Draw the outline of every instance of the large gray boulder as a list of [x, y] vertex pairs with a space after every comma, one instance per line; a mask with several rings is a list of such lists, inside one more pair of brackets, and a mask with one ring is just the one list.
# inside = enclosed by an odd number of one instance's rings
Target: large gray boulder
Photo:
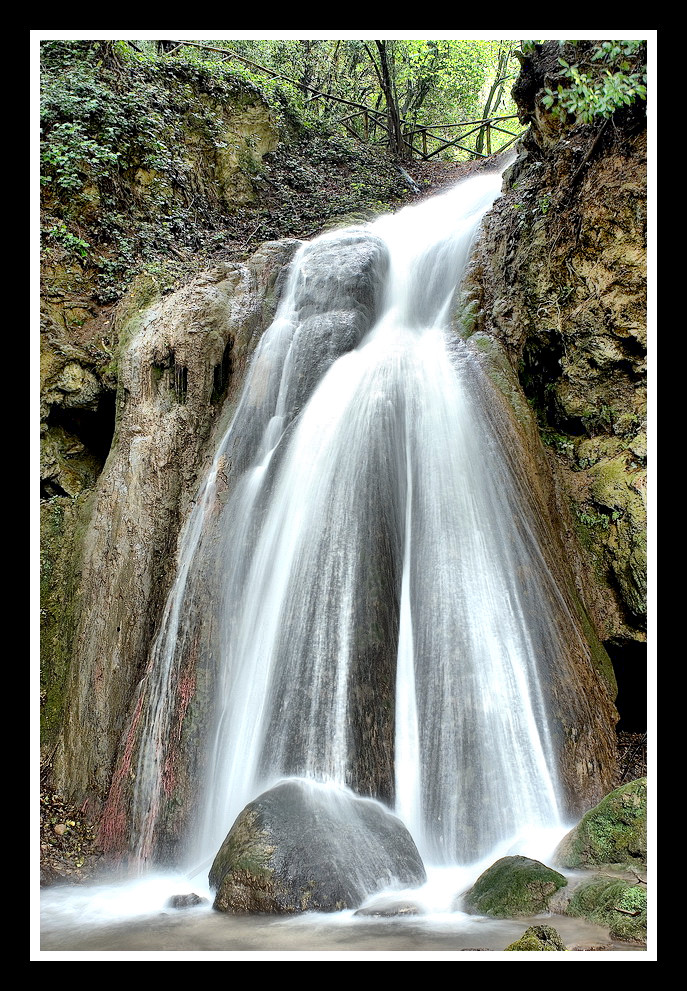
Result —
[[332, 233], [303, 248], [294, 286], [293, 306], [297, 319], [297, 326], [287, 358], [288, 375], [284, 404], [287, 422], [291, 421], [305, 404], [327, 371], [339, 357], [355, 349], [372, 327], [379, 314], [383, 300], [384, 279], [389, 265], [388, 250], [383, 240], [367, 231], [354, 229]]
[[352, 792], [296, 778], [282, 781], [249, 803], [238, 817], [217, 854], [208, 877], [215, 894], [214, 909], [234, 914], [267, 913], [333, 912], [360, 906], [367, 896], [383, 889], [419, 887], [426, 881], [425, 869], [415, 844], [403, 823], [376, 801], [356, 797]]

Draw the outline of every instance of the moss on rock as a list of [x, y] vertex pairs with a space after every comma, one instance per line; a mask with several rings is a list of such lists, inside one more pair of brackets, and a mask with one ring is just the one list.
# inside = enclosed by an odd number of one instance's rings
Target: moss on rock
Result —
[[584, 815], [580, 821], [562, 840], [554, 853], [553, 862], [559, 867], [572, 868], [611, 864], [634, 865], [645, 865], [647, 858], [647, 778], [641, 778], [615, 789], [597, 805]]
[[552, 927], [544, 925], [528, 927], [519, 939], [505, 947], [505, 951], [566, 951], [567, 949], [557, 930]]
[[102, 462], [89, 451], [78, 437], [70, 433], [60, 426], [44, 429], [41, 437], [40, 460], [40, 474], [42, 491], [50, 495], [59, 493], [68, 496], [76, 496], [86, 489], [92, 489], [102, 468]]
[[470, 914], [485, 915], [500, 918], [512, 918], [533, 915], [547, 910], [549, 900], [556, 891], [567, 884], [566, 877], [538, 861], [522, 856], [508, 856], [500, 859], [482, 873], [473, 886], [463, 895], [462, 909]]
[[288, 911], [285, 892], [279, 884], [271, 862], [275, 847], [269, 843], [266, 831], [260, 828], [255, 809], [247, 808], [237, 820], [215, 858], [209, 876], [210, 887], [218, 889], [214, 904], [215, 910], [236, 913], [267, 913]]
[[508, 402], [519, 425], [526, 430], [532, 430], [535, 422], [531, 407], [528, 404], [502, 344], [494, 337], [482, 331], [476, 331], [468, 336], [469, 347], [479, 356], [482, 367], [493, 384]]
[[647, 936], [647, 894], [644, 885], [639, 882], [632, 882], [624, 878], [608, 876], [597, 876], [577, 888], [567, 907], [566, 914], [570, 916], [581, 917], [600, 925], [608, 927], [611, 938], [624, 941], [645, 943]]

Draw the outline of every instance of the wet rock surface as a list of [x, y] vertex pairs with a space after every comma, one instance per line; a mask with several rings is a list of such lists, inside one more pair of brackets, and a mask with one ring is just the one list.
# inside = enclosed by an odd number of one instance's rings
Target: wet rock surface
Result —
[[532, 122], [513, 165], [504, 173], [504, 195], [486, 219], [466, 288], [460, 321], [468, 319], [467, 337], [482, 331], [503, 347], [536, 416], [554, 481], [556, 511], [568, 529], [566, 540], [579, 588], [601, 640], [646, 641], [647, 222], [647, 138], [643, 115], [623, 114], [612, 125], [571, 125], [552, 118], [542, 105], [544, 79], [551, 83], [552, 64], [548, 48], [518, 86], [522, 117]]
[[176, 909], [183, 909], [209, 903], [207, 899], [195, 893], [185, 893], [171, 896], [167, 903], [168, 907]]
[[[89, 495], [89, 515], [71, 546], [80, 553], [79, 573], [72, 579], [78, 588], [79, 613], [72, 618], [71, 636], [77, 638], [79, 663], [65, 677], [66, 705], [63, 734], [51, 762], [55, 786], [76, 803], [89, 802], [96, 814], [112, 785], [112, 762], [120, 746], [133, 684], [138, 679], [170, 578], [168, 564], [174, 553], [182, 516], [194, 492], [208, 442], [220, 418], [214, 392], [229, 400], [246, 365], [276, 303], [277, 283], [297, 243], [289, 241], [263, 247], [247, 264], [224, 263], [198, 277], [176, 293], [166, 294], [154, 279], [141, 279], [121, 302], [116, 313], [116, 333], [120, 343], [116, 429], [108, 462]], [[103, 825], [105, 846], [121, 843], [122, 805], [129, 777], [114, 770], [115, 788]], [[107, 663], [103, 657], [103, 644], [107, 644]]]
[[419, 887], [426, 879], [425, 870], [412, 838], [403, 824], [376, 802], [360, 799], [350, 793], [297, 780], [289, 780], [277, 785], [250, 803], [238, 817], [214, 860], [209, 876], [210, 885], [216, 892], [214, 909], [233, 914], [256, 913], [290, 914], [308, 911], [331, 912], [358, 907], [369, 894], [391, 887]]
[[[593, 139], [588, 129], [569, 134], [548, 133], [547, 141], [532, 140], [519, 170], [514, 171], [508, 198], [518, 209], [496, 220], [497, 248], [508, 262], [507, 291], [496, 290], [490, 306], [502, 340], [514, 346], [510, 353], [533, 401], [547, 398], [541, 419], [548, 456], [554, 466], [560, 503], [573, 505], [569, 534], [579, 582], [596, 623], [605, 636], [643, 638], [643, 508], [646, 448], [643, 383], [645, 346], [642, 336], [642, 258], [631, 245], [644, 237], [643, 132], [629, 133], [615, 146], [609, 133], [582, 174], [578, 207], [566, 190], [566, 182], [576, 171]], [[96, 395], [90, 375], [96, 377], [99, 397], [113, 397], [116, 383], [108, 366], [111, 337], [99, 335], [109, 316], [79, 311], [77, 286], [69, 303], [69, 332], [86, 351], [78, 357], [66, 350], [50, 374], [59, 385], [52, 406], [82, 419], [96, 413]], [[45, 507], [49, 514], [66, 512], [78, 492], [87, 493], [102, 465], [80, 461], [77, 474], [72, 470], [84, 453], [72, 433], [54, 417], [46, 434], [46, 480], [57, 485]], [[453, 183], [461, 169], [414, 162], [412, 175], [430, 184]], [[235, 228], [244, 239], [231, 247], [235, 257], [244, 257], [255, 228], [252, 217], [239, 219]], [[65, 848], [53, 876], [70, 871], [81, 855]], [[512, 291], [519, 273], [528, 276], [528, 297], [517, 302]], [[96, 698], [81, 700], [88, 720], [92, 703], [96, 710], [103, 672], [95, 670]], [[83, 776], [110, 766], [111, 752], [107, 747]], [[105, 545], [105, 577], [116, 567], [109, 536]], [[611, 244], [596, 268], [595, 246], [606, 240]], [[514, 333], [518, 315], [523, 316], [524, 339]], [[579, 277], [565, 273], [569, 257]], [[545, 395], [550, 372], [554, 387]], [[579, 246], [572, 235], [579, 223]], [[171, 366], [163, 368], [166, 383], [169, 379]], [[531, 91], [534, 100], [542, 80]], [[126, 574], [116, 580], [128, 586]], [[83, 335], [78, 322], [85, 319]]]

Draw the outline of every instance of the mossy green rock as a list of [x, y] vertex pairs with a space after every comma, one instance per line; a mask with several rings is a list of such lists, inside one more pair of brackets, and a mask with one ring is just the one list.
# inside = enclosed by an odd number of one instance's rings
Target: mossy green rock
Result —
[[567, 949], [558, 932], [554, 928], [544, 925], [536, 925], [528, 928], [518, 940], [505, 947], [505, 951], [566, 951]]
[[580, 821], [560, 842], [553, 856], [553, 863], [560, 867], [572, 868], [614, 864], [645, 866], [647, 861], [647, 778], [640, 778], [614, 790], [597, 805], [584, 815]]
[[462, 910], [468, 913], [503, 918], [512, 918], [533, 915], [547, 910], [549, 900], [556, 891], [567, 884], [566, 877], [538, 861], [522, 856], [508, 856], [500, 859], [484, 872], [464, 895], [462, 901]]
[[596, 876], [577, 888], [566, 910], [567, 916], [582, 917], [592, 922], [609, 928], [609, 935], [613, 939], [631, 942], [645, 943], [647, 938], [647, 899], [646, 888], [642, 882], [633, 882], [621, 877], [605, 876]]

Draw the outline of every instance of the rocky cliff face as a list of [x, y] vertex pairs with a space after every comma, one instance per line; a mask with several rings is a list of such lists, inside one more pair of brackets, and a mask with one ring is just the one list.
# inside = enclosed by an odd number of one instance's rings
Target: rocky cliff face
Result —
[[531, 124], [513, 165], [505, 172], [504, 195], [486, 220], [462, 303], [458, 325], [474, 346], [492, 353], [492, 374], [507, 394], [517, 393], [513, 375], [536, 417], [552, 484], [549, 501], [563, 528], [564, 551], [573, 569], [576, 588], [597, 633], [614, 662], [620, 690], [619, 706], [640, 721], [646, 641], [647, 271], [647, 151], [645, 117], [633, 111], [617, 114], [605, 124], [579, 125], [554, 117], [541, 102], [547, 85], [555, 90], [560, 71], [558, 43], [548, 43], [526, 60], [515, 91], [523, 121]]
[[[175, 281], [160, 266], [137, 279], [120, 302], [99, 304], [88, 267], [58, 255], [45, 268], [42, 337], [42, 489], [43, 755], [53, 786], [97, 813], [110, 790], [110, 837], [115, 843], [121, 812], [111, 790], [113, 767], [126, 774], [129, 742], [123, 735], [170, 582], [177, 539], [201, 474], [240, 388], [242, 368], [275, 309], [280, 279], [296, 242], [266, 243], [254, 256], [199, 269], [188, 254], [185, 277]], [[537, 465], [541, 499], [562, 528], [562, 548], [574, 575], [570, 595], [582, 604], [592, 645], [602, 641], [613, 659], [622, 694], [634, 680], [642, 684], [641, 652], [646, 636], [646, 131], [631, 115], [602, 129], [561, 123], [544, 110], [541, 99], [546, 79], [555, 77], [554, 53], [544, 50], [525, 65], [520, 85], [521, 112], [531, 129], [505, 179], [504, 195], [487, 219], [456, 318], [457, 329], [483, 359]], [[213, 166], [211, 182], [217, 204], [241, 195], [246, 173], [227, 150]], [[594, 664], [613, 696], [614, 675], [600, 646]], [[138, 170], [140, 191], [159, 189], [162, 179]], [[268, 144], [247, 143], [257, 154], [272, 146]], [[243, 133], [232, 116], [233, 134]]]
[[[391, 164], [322, 136], [300, 148], [298, 124], [283, 105], [268, 102], [256, 87], [228, 71], [206, 69], [184, 61], [128, 61], [108, 47], [86, 42], [46, 42], [42, 53], [43, 97], [43, 168], [41, 198], [40, 469], [41, 491], [41, 750], [46, 769], [61, 735], [67, 673], [77, 647], [73, 641], [83, 606], [79, 590], [84, 567], [84, 535], [99, 500], [95, 492], [112, 446], [119, 449], [114, 424], [126, 421], [130, 386], [125, 386], [127, 350], [151, 308], [200, 277], [192, 292], [198, 314], [233, 294], [233, 280], [238, 279], [240, 296], [248, 276], [236, 272], [261, 269], [264, 251], [248, 262], [263, 241], [315, 233], [335, 214], [347, 212], [366, 201], [394, 200], [410, 191]], [[218, 411], [217, 395], [241, 369], [241, 332], [214, 325], [215, 312], [204, 327], [192, 322], [194, 339], [208, 346], [204, 371], [180, 365], [184, 344], [160, 345], [143, 372], [161, 396], [181, 395], [177, 418], [188, 415], [189, 399], [203, 392], [195, 374], [212, 379], [202, 434]], [[267, 319], [274, 302], [272, 287], [250, 305]], [[201, 301], [206, 289], [215, 302]]]
[[110, 455], [91, 496], [89, 522], [81, 547], [78, 606], [74, 621], [73, 655], [79, 664], [72, 664], [67, 681], [64, 724], [53, 766], [54, 782], [69, 794], [98, 803], [109, 788], [112, 764], [129, 712], [133, 691], [141, 676], [172, 574], [177, 537], [211, 449], [207, 446], [223, 410], [231, 409], [241, 372], [274, 310], [277, 282], [297, 241], [264, 245], [248, 264], [226, 263], [198, 277], [178, 292], [164, 297], [154, 294], [154, 287], [139, 284], [117, 311], [117, 336], [120, 343], [116, 428]]
[[[127, 380], [127, 348], [152, 304], [211, 264], [207, 257], [218, 229], [224, 241], [228, 214], [256, 198], [251, 180], [266, 153], [275, 150], [289, 128], [253, 85], [229, 75], [216, 77], [190, 66], [127, 62], [114, 55], [109, 43], [45, 42], [42, 47], [41, 328], [40, 338], [41, 500], [41, 739], [43, 759], [48, 762], [61, 737], [67, 679], [71, 661], [83, 653], [75, 638], [81, 621], [92, 610], [87, 596], [90, 544], [84, 543], [89, 522], [103, 501], [96, 493], [111, 448], [127, 438], [127, 393], [135, 387]], [[229, 329], [223, 323], [205, 357], [212, 363], [217, 346], [229, 348]], [[167, 382], [175, 358], [169, 349], [157, 359], [160, 381]], [[119, 671], [118, 648], [107, 644], [100, 664]], [[217, 297], [237, 274], [207, 275]], [[175, 483], [170, 481], [165, 513], [174, 515]], [[116, 532], [119, 508], [113, 504], [111, 525]], [[155, 540], [142, 555], [160, 553]], [[229, 358], [215, 358], [225, 373]], [[175, 422], [191, 415], [184, 396], [184, 413]], [[123, 611], [129, 590], [121, 588]], [[98, 720], [93, 725], [97, 737], [103, 728]], [[203, 386], [192, 381], [191, 394]]]

